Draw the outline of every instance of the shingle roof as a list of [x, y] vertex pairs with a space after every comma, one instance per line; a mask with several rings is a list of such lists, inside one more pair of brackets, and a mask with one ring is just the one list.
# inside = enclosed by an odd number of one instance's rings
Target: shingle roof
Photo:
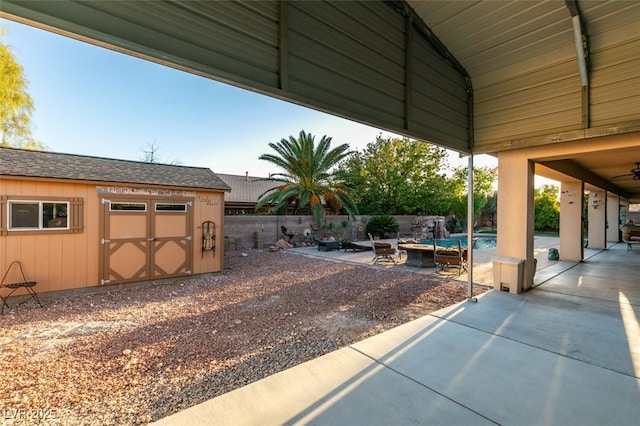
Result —
[[208, 168], [140, 162], [42, 151], [35, 151], [11, 148], [0, 148], [0, 175], [8, 176], [49, 178], [103, 182], [138, 184], [145, 184], [203, 189], [210, 189], [227, 191], [231, 188]]
[[258, 180], [263, 178], [240, 175], [218, 174], [219, 177], [227, 184], [231, 187], [231, 192], [225, 194], [225, 202], [238, 202], [255, 203], [262, 194], [281, 185], [281, 182], [265, 181]]

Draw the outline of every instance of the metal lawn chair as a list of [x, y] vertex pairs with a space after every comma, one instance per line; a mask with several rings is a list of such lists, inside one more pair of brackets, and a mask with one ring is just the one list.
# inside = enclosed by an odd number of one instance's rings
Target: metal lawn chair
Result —
[[381, 259], [391, 260], [395, 265], [396, 263], [395, 259], [392, 256], [396, 254], [396, 249], [389, 243], [375, 242], [371, 234], [368, 234], [371, 242], [374, 254], [373, 263], [374, 264]]
[[[10, 296], [16, 291], [21, 288], [25, 288], [30, 297], [28, 297], [17, 305], [24, 303], [32, 298], [38, 303], [40, 307], [43, 307], [33, 287], [35, 287], [36, 283], [35, 281], [28, 281], [25, 274], [21, 261], [16, 260], [11, 263], [4, 275], [0, 284], [0, 289], [6, 288], [12, 290], [5, 296], [0, 295], [0, 299], [2, 299], [2, 306], [0, 310], [0, 314], [3, 314], [5, 307], [9, 308], [7, 301]], [[5, 282], [9, 273], [14, 266], [16, 264], [21, 273], [22, 281], [18, 282], [10, 283]]]

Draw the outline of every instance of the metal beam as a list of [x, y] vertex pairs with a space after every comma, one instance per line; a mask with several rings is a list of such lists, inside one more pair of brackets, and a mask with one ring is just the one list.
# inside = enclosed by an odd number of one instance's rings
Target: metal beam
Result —
[[288, 91], [288, 69], [287, 65], [288, 49], [288, 39], [287, 35], [288, 21], [288, 0], [279, 0], [278, 7], [278, 66], [279, 88], [284, 91]]
[[476, 303], [478, 299], [473, 296], [473, 268], [474, 264], [473, 255], [473, 245], [474, 223], [474, 198], [473, 194], [474, 190], [474, 167], [473, 154], [470, 154], [468, 160], [468, 188], [467, 211], [467, 241], [468, 283], [468, 290], [467, 299]]
[[475, 146], [474, 125], [474, 96], [472, 83], [470, 77], [465, 78], [467, 88], [467, 108], [468, 130], [468, 148], [473, 156]]
[[474, 150], [474, 154], [488, 154], [515, 149], [526, 148], [556, 144], [562, 142], [566, 142], [594, 138], [635, 133], [640, 131], [640, 119], [628, 122], [605, 126], [593, 127], [587, 129], [563, 132], [527, 138], [508, 140], [487, 144], [480, 145]]
[[412, 97], [413, 89], [412, 81], [413, 77], [413, 18], [411, 14], [406, 14], [405, 17], [405, 126], [407, 130], [411, 130], [413, 99]]

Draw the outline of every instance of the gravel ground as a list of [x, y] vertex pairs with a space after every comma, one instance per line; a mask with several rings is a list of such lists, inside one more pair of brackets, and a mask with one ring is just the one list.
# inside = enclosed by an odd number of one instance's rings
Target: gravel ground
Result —
[[246, 257], [239, 252], [227, 253], [224, 274], [194, 277], [156, 286], [135, 288], [74, 297], [46, 299], [42, 310], [31, 302], [5, 313], [0, 319], [0, 420], [6, 424], [57, 424], [84, 425], [145, 424], [411, 320], [465, 299], [465, 285], [439, 277], [330, 262], [285, 252], [250, 251]]

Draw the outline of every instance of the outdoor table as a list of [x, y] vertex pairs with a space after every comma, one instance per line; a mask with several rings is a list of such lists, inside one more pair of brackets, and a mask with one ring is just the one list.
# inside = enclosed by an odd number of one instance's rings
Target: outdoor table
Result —
[[436, 266], [434, 258], [434, 250], [433, 245], [415, 244], [399, 244], [399, 250], [406, 251], [407, 255], [406, 265], [410, 266], [426, 268], [427, 267], [434, 267]]

